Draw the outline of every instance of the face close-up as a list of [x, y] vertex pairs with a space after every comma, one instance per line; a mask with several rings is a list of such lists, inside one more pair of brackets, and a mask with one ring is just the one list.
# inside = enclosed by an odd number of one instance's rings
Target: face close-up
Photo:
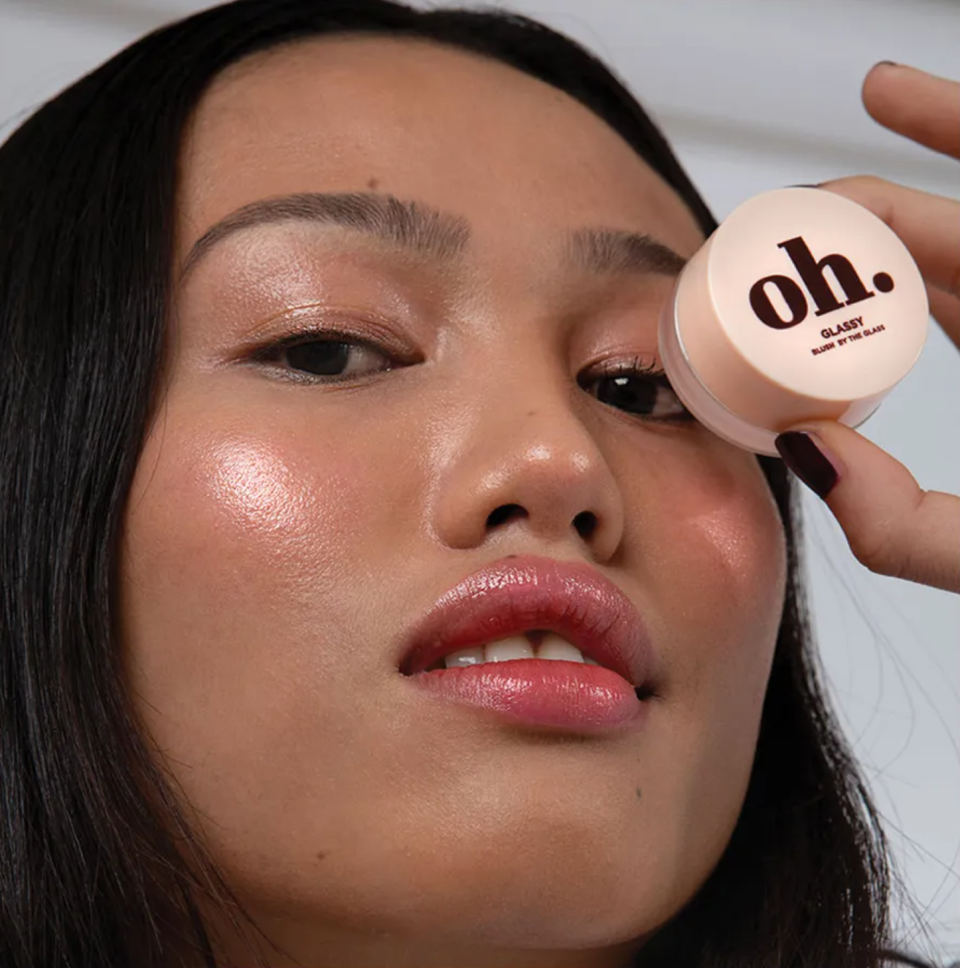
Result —
[[[636, 233], [689, 260], [705, 239], [687, 206], [615, 131], [567, 94], [494, 60], [423, 41], [341, 36], [300, 42], [254, 55], [220, 76], [201, 101], [182, 145], [168, 355], [125, 517], [120, 566], [120, 620], [125, 667], [137, 712], [225, 879], [268, 938], [304, 964], [394, 965], [619, 966], [696, 895], [728, 845], [746, 794], [783, 601], [786, 567], [783, 527], [756, 456], [726, 443], [687, 415], [670, 389], [638, 375], [639, 394], [620, 393], [609, 368], [660, 369], [656, 324], [681, 260], [616, 233]], [[422, 689], [401, 667], [413, 633], [441, 595], [483, 568], [549, 567], [555, 561], [613, 584], [638, 613], [647, 641], [651, 694], [643, 715], [617, 726], [591, 729], [529, 723]], [[290, 197], [285, 208], [260, 211], [209, 231], [245, 206]], [[329, 213], [347, 192], [355, 209], [353, 229]], [[403, 216], [409, 231], [375, 232], [379, 212], [382, 225]], [[308, 330], [295, 349], [276, 345]]]

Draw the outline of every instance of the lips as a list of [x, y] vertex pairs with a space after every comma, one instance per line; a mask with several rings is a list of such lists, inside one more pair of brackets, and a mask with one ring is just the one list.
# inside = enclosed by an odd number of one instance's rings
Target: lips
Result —
[[617, 586], [588, 565], [546, 558], [526, 556], [510, 558], [474, 573], [444, 593], [407, 635], [399, 672], [409, 676], [420, 674], [442, 657], [456, 651], [533, 630], [550, 630], [562, 636], [589, 658], [615, 672], [634, 687], [645, 688], [651, 683], [654, 656], [649, 635], [637, 609]]

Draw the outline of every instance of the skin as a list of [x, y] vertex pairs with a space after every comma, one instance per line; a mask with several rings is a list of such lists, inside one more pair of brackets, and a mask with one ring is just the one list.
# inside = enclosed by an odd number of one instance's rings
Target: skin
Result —
[[[273, 50], [230, 68], [205, 95], [183, 146], [177, 265], [209, 227], [245, 204], [286, 193], [376, 190], [469, 219], [472, 238], [459, 259], [437, 265], [339, 228], [292, 222], [249, 229], [213, 247], [176, 288], [163, 392], [134, 483], [123, 535], [121, 613], [127, 673], [143, 724], [186, 798], [213, 857], [278, 952], [267, 949], [270, 965], [546, 968], [620, 966], [697, 893], [728, 845], [747, 788], [784, 594], [785, 548], [781, 523], [757, 461], [692, 422], [659, 421], [613, 408], [577, 385], [577, 376], [605, 361], [657, 362], [656, 320], [672, 278], [571, 270], [557, 241], [568, 231], [590, 227], [641, 231], [688, 258], [704, 240], [685, 204], [610, 128], [568, 96], [502, 64], [421, 41], [334, 37]], [[518, 553], [587, 563], [621, 587], [644, 617], [658, 654], [660, 694], [643, 729], [599, 735], [510, 727], [491, 715], [426, 699], [396, 669], [402, 637], [441, 593], [479, 568]], [[351, 326], [414, 350], [418, 362], [332, 386], [284, 380], [279, 366], [241, 362], [251, 338], [280, 338], [303, 321]], [[240, 939], [221, 924], [226, 963], [250, 963]], [[572, 523], [586, 510], [598, 523], [586, 537]], [[521, 510], [495, 525], [487, 517], [505, 504]], [[356, 356], [355, 368], [381, 369], [377, 354]]]

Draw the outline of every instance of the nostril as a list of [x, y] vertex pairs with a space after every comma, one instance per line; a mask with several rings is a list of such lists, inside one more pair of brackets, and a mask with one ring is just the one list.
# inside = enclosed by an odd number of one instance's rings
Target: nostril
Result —
[[591, 512], [582, 512], [574, 518], [574, 525], [581, 537], [588, 540], [594, 532], [598, 524], [596, 516]]
[[501, 524], [515, 516], [522, 517], [526, 515], [526, 511], [518, 505], [514, 504], [505, 504], [492, 511], [488, 517], [488, 526], [493, 527]]

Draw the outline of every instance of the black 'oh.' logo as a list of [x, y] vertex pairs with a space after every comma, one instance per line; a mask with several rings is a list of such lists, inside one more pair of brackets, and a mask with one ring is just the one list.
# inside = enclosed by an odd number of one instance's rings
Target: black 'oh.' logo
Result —
[[[877, 293], [867, 289], [848, 258], [838, 253], [830, 254], [817, 261], [801, 235], [778, 243], [778, 247], [786, 252], [800, 276], [801, 280], [816, 306], [815, 316], [822, 316], [841, 308], [873, 297]], [[807, 297], [795, 279], [780, 273], [760, 278], [749, 290], [750, 305], [757, 317], [766, 325], [775, 329], [786, 329], [801, 323], [807, 316], [809, 307]], [[887, 272], [877, 272], [871, 280], [878, 292], [887, 293], [894, 289], [894, 279]], [[790, 319], [784, 319], [773, 304], [767, 292], [769, 286], [776, 287], [791, 313]], [[828, 267], [845, 293], [846, 301], [842, 303], [836, 297], [824, 274]]]

